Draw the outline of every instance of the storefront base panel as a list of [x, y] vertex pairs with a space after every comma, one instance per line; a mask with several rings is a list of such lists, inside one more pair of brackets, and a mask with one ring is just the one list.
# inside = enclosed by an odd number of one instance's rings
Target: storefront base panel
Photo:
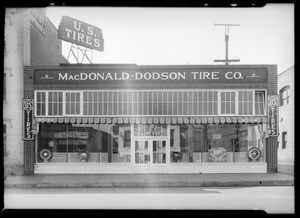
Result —
[[267, 162], [257, 162], [255, 163], [206, 163], [196, 164], [192, 163], [178, 164], [171, 164], [167, 166], [134, 166], [130, 164], [103, 164], [85, 163], [87, 164], [79, 163], [66, 164], [64, 163], [41, 163], [35, 164], [35, 174], [147, 174], [151, 173], [172, 174], [188, 174], [211, 173], [267, 173]]
[[262, 162], [250, 163], [247, 162], [243, 163], [212, 163], [190, 164], [189, 163], [183, 164], [177, 164], [179, 165], [170, 164], [168, 172], [171, 173], [266, 173], [267, 171], [267, 164], [266, 162]]

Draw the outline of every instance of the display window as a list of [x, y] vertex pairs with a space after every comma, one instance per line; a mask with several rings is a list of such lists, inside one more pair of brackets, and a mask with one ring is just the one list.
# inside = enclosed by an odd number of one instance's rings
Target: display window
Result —
[[40, 123], [40, 131], [38, 136], [37, 155], [38, 153], [37, 162], [62, 163], [82, 162], [97, 163], [130, 163], [131, 159], [130, 132], [130, 125], [113, 125], [104, 124], [106, 125], [78, 124], [50, 124]]
[[[128, 124], [55, 124], [40, 123], [40, 129], [37, 141], [37, 163], [122, 163], [127, 164], [132, 163], [136, 164], [153, 163], [168, 163], [169, 160], [171, 164], [191, 163], [222, 162], [265, 162], [265, 141], [262, 124], [200, 124], [195, 125], [188, 124], [172, 125], [158, 124], [156, 125]], [[170, 157], [168, 161], [166, 155]]]
[[[175, 125], [171, 126], [170, 147], [170, 159], [172, 163], [183, 163], [220, 162], [261, 162], [265, 161], [264, 157], [265, 143], [265, 139], [262, 132], [262, 125], [253, 124], [223, 124], [219, 125], [213, 124], [206, 124], [204, 125]], [[252, 148], [255, 148], [255, 154]]]

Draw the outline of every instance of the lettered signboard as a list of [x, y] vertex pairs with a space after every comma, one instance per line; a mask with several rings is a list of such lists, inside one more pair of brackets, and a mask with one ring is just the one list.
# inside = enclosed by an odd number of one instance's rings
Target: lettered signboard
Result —
[[278, 136], [278, 107], [279, 99], [278, 95], [269, 95], [268, 98], [268, 119], [270, 130], [270, 132], [269, 136]]
[[68, 42], [92, 49], [100, 51], [104, 51], [104, 41], [101, 29], [83, 22], [67, 16], [63, 16], [60, 24], [58, 28], [58, 38]]
[[23, 140], [32, 140], [34, 139], [32, 131], [33, 125], [33, 99], [23, 99], [23, 135]]
[[116, 84], [128, 84], [129, 82], [133, 84], [154, 82], [157, 83], [180, 83], [184, 82], [193, 83], [216, 83], [220, 84], [224, 83], [237, 84], [263, 84], [267, 82], [267, 68], [260, 68], [254, 69], [250, 68], [230, 69], [232, 68], [220, 69], [217, 67], [213, 69], [197, 68], [194, 69], [190, 68], [180, 68], [158, 69], [131, 67], [132, 68], [114, 69], [82, 69], [40, 70], [35, 71], [35, 84], [61, 84], [72, 85], [93, 84], [97, 85], [105, 83]]

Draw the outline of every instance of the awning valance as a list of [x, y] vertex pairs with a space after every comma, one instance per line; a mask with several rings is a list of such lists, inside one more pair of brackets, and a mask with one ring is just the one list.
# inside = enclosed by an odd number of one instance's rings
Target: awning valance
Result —
[[65, 123], [88, 124], [213, 124], [236, 123], [267, 123], [267, 117], [134, 117], [136, 118], [130, 117], [120, 117], [116, 118], [116, 117], [112, 118], [106, 117], [107, 118], [101, 117], [103, 118], [95, 117], [97, 118], [89, 117], [81, 117], [77, 118], [71, 117], [67, 117], [63, 118], [35, 118], [35, 122], [46, 123]]

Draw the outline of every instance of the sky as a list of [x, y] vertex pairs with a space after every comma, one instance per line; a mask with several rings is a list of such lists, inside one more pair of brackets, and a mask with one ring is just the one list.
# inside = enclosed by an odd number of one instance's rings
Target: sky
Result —
[[[158, 8], [124, 7], [48, 7], [45, 12], [57, 29], [63, 15], [68, 16], [102, 29], [104, 41], [104, 52], [93, 50], [93, 64], [115, 63], [146, 65], [184, 65], [225, 64], [214, 62], [214, 59], [225, 59], [225, 28], [214, 24], [240, 24], [229, 29], [229, 59], [240, 59], [240, 62], [230, 64], [278, 64], [278, 74], [294, 66], [294, 4], [269, 4], [262, 8]], [[67, 58], [70, 48], [70, 42], [63, 42], [63, 55]]]

